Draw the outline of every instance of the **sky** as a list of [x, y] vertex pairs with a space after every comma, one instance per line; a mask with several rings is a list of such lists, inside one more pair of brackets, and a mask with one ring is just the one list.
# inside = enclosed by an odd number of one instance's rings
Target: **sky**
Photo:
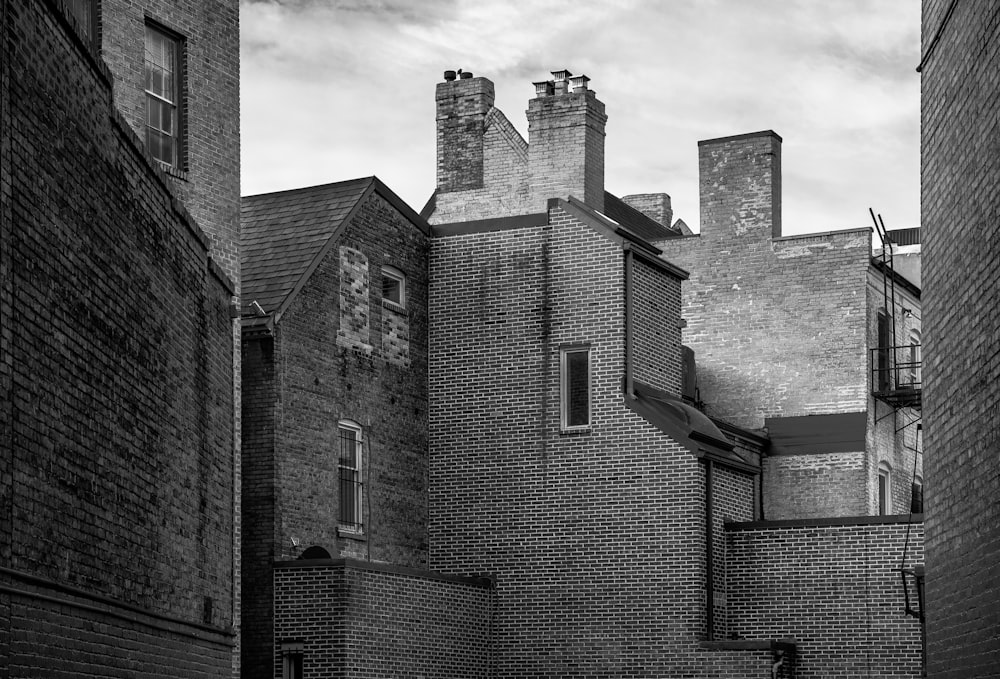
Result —
[[586, 76], [607, 111], [605, 189], [617, 195], [662, 192], [670, 194], [675, 215], [698, 231], [698, 140], [772, 129], [782, 137], [783, 229], [786, 235], [871, 226], [869, 206], [882, 215], [888, 229], [919, 226], [919, 0], [471, 0], [241, 0], [242, 194], [250, 195], [376, 175], [418, 212], [435, 187], [435, 88], [446, 70], [466, 70], [495, 82], [496, 104], [527, 140], [526, 108], [536, 81], [551, 79], [551, 71], [563, 69]]

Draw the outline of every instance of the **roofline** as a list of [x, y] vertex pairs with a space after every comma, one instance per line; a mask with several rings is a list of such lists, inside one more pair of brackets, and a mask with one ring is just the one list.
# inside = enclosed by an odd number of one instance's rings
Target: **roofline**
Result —
[[900, 273], [883, 264], [881, 260], [874, 256], [871, 256], [871, 263], [872, 267], [883, 272], [888, 272], [894, 278], [896, 283], [900, 285], [916, 297], [919, 301], [921, 297], [921, 288], [917, 286]]
[[698, 146], [728, 142], [757, 137], [763, 137], [767, 136], [775, 138], [779, 142], [784, 141], [777, 133], [769, 129], [755, 132], [739, 134], [702, 140], [698, 141]]

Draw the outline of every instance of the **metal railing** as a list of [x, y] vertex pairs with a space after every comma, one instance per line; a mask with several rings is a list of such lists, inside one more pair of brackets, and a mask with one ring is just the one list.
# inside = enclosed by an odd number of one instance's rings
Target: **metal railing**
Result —
[[922, 383], [921, 346], [916, 344], [897, 346], [871, 348], [871, 377], [870, 390], [874, 396], [895, 406], [920, 406]]

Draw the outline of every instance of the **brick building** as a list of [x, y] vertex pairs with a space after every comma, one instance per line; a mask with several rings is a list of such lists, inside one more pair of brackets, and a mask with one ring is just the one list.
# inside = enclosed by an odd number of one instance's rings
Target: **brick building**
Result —
[[231, 676], [239, 612], [236, 590], [237, 467], [232, 302], [238, 283], [238, 13], [235, 1], [190, 4], [12, 0], [3, 3], [0, 280], [0, 391], [4, 412], [0, 429], [0, 676]]
[[928, 677], [1000, 677], [1000, 587], [998, 577], [1000, 558], [1000, 457], [998, 453], [997, 411], [1000, 368], [997, 356], [1000, 243], [997, 238], [1000, 201], [1000, 157], [997, 152], [997, 92], [1000, 85], [1000, 7], [995, 3], [923, 1], [921, 81], [921, 203], [926, 259], [923, 275], [926, 285], [926, 433], [928, 449], [935, 453], [927, 459], [927, 577], [926, 586]]
[[[765, 133], [705, 142], [732, 183], [728, 195], [702, 195], [720, 224], [719, 236], [692, 237], [663, 194], [618, 197], [604, 190], [605, 108], [584, 77], [557, 70], [529, 102], [527, 142], [494, 105], [491, 81], [449, 71], [437, 88], [437, 190], [418, 219], [372, 179], [249, 198], [244, 210], [244, 415], [246, 427], [245, 497], [248, 532], [259, 522], [265, 547], [244, 542], [264, 567], [252, 589], [271, 588], [255, 608], [266, 669], [349, 667], [364, 677], [386, 669], [428, 676], [918, 676], [920, 623], [904, 616], [898, 566], [921, 561], [921, 525], [910, 523], [910, 492], [885, 475], [879, 508], [878, 464], [910, 469], [916, 456], [906, 431], [882, 442], [882, 430], [915, 416], [910, 404], [875, 404], [870, 359], [879, 367], [877, 306], [889, 280], [894, 322], [919, 309], [919, 290], [873, 264], [869, 231], [781, 239], [777, 134]], [[426, 420], [406, 422], [402, 439], [427, 455], [410, 457], [370, 511], [425, 540], [418, 549], [397, 549], [341, 528], [345, 490], [332, 472], [341, 419], [360, 407], [379, 420], [394, 409], [386, 400], [417, 392], [426, 400]], [[815, 319], [787, 312], [773, 320], [722, 295], [711, 296], [710, 267], [733, 274], [733, 290], [756, 296], [769, 282], [744, 280], [756, 267], [772, 273], [774, 288], [793, 284], [774, 259], [811, 273], [811, 294], [826, 298]], [[427, 374], [402, 377], [385, 353], [385, 279], [387, 263], [407, 278], [421, 271], [422, 322], [409, 324], [409, 342], [421, 348]], [[776, 323], [788, 340], [782, 356], [805, 374], [770, 375], [763, 365], [786, 369], [770, 352], [747, 361], [767, 383], [753, 386], [738, 357], [707, 353], [709, 344], [763, 348], [767, 325]], [[367, 189], [392, 217], [359, 222], [354, 246], [338, 231]], [[397, 486], [404, 505], [419, 483], [426, 510], [392, 518], [389, 501]], [[423, 252], [384, 238], [388, 222], [421, 239]], [[789, 494], [817, 494], [846, 477], [819, 511]], [[309, 206], [353, 190], [335, 218]], [[842, 333], [808, 350], [809, 334], [833, 325]], [[259, 392], [265, 412], [260, 431], [251, 410]], [[365, 360], [371, 367], [364, 391], [354, 373]], [[291, 242], [321, 254], [288, 258]], [[818, 461], [835, 469], [795, 476]], [[722, 185], [720, 177], [703, 177], [703, 186]], [[707, 308], [698, 313], [689, 286]], [[725, 237], [735, 242], [711, 255]]]
[[[245, 294], [242, 320], [244, 453], [243, 497], [246, 529], [243, 542], [243, 677], [272, 677], [300, 663], [340, 670], [371, 659], [353, 655], [358, 641], [377, 637], [384, 646], [379, 658], [382, 668], [412, 661], [415, 648], [428, 656], [422, 662], [429, 665], [449, 656], [464, 673], [485, 662], [485, 629], [491, 597], [489, 582], [428, 572], [427, 505], [428, 224], [375, 177], [244, 198], [242, 210]], [[386, 619], [385, 608], [398, 611], [405, 606], [444, 618], [439, 625]], [[428, 640], [445, 637], [456, 639], [452, 645]], [[308, 612], [326, 611], [317, 618]]]

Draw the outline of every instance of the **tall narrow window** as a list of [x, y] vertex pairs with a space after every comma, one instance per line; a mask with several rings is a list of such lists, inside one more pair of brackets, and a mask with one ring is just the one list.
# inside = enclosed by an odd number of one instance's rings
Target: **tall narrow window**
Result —
[[338, 425], [339, 453], [339, 522], [341, 527], [360, 532], [363, 526], [362, 517], [362, 429], [353, 422], [342, 421]]
[[877, 334], [878, 348], [877, 383], [879, 391], [885, 391], [892, 386], [890, 379], [890, 345], [891, 341], [890, 337], [891, 331], [888, 315], [883, 310], [879, 310], [877, 316]]
[[908, 359], [909, 365], [909, 376], [910, 382], [914, 387], [919, 387], [921, 380], [921, 358], [920, 354], [921, 344], [921, 336], [919, 330], [913, 329], [910, 332], [909, 355]]
[[181, 40], [177, 37], [147, 24], [145, 32], [146, 145], [153, 157], [163, 163], [180, 169], [180, 142], [181, 122], [180, 115], [181, 75]]
[[589, 347], [579, 347], [562, 349], [560, 358], [561, 376], [561, 427], [564, 430], [585, 429], [591, 426], [591, 372]]
[[911, 513], [923, 513], [923, 482], [921, 477], [916, 476], [913, 481], [912, 485], [911, 500]]
[[892, 511], [891, 488], [891, 471], [887, 464], [883, 463], [879, 465], [878, 476], [878, 503], [879, 515], [889, 515]]
[[282, 679], [303, 679], [303, 673], [304, 642], [297, 640], [290, 640], [280, 642], [280, 649], [282, 660]]

